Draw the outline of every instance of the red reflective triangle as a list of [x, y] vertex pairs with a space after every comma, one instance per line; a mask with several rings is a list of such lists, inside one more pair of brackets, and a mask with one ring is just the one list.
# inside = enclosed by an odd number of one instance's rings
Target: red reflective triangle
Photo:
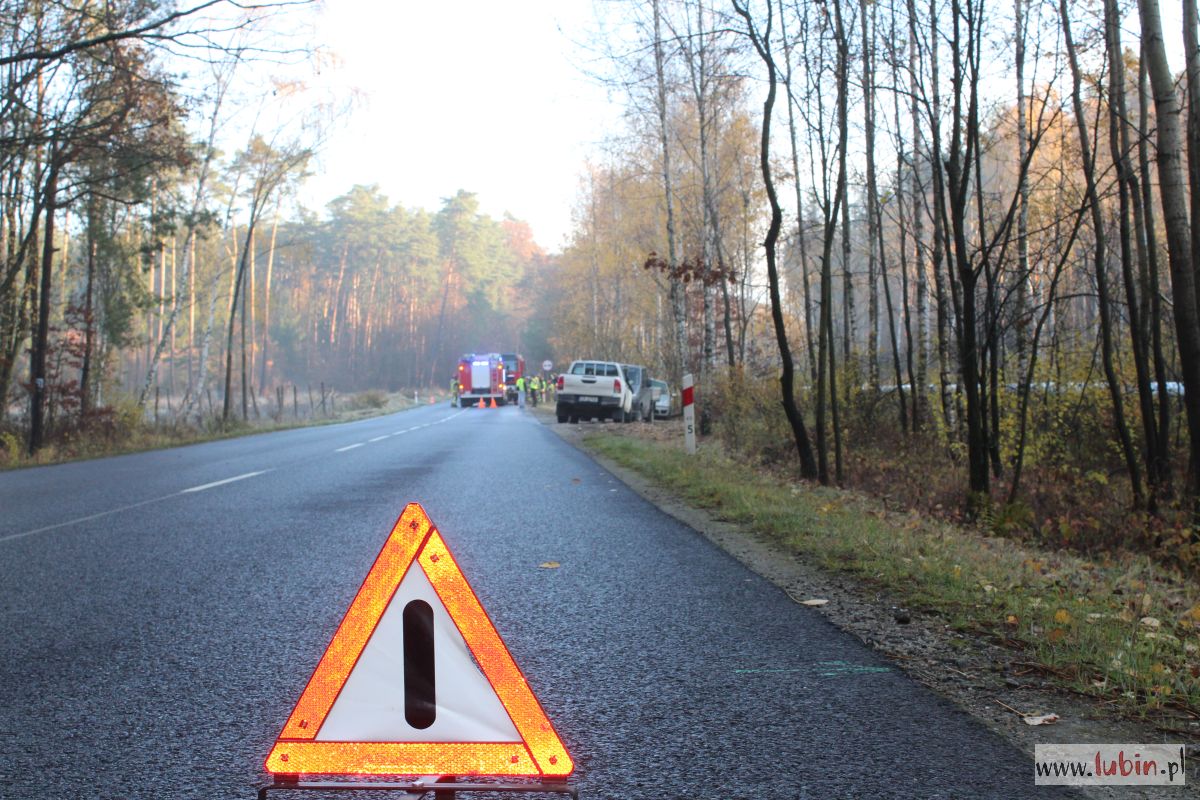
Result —
[[[397, 521], [282, 730], [264, 765], [274, 774], [475, 775], [565, 777], [573, 771], [572, 759], [438, 532], [419, 503], [410, 503]], [[366, 741], [328, 740], [320, 732], [414, 561], [425, 574], [518, 735], [511, 741], [410, 741], [376, 740]], [[397, 675], [396, 690], [403, 694], [402, 671]]]

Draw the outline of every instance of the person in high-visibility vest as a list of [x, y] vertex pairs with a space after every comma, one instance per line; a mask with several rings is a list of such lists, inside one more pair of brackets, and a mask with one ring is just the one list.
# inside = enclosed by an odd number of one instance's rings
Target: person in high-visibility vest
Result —
[[518, 399], [518, 404], [519, 408], [524, 408], [526, 399], [526, 386], [524, 377], [522, 376], [517, 379], [516, 384]]
[[530, 381], [531, 399], [533, 407], [537, 407], [541, 390], [541, 383], [540, 378], [535, 374]]

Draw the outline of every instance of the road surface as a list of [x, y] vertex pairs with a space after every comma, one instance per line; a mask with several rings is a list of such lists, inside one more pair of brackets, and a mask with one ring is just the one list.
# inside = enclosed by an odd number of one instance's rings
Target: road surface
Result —
[[[250, 798], [266, 777], [261, 764], [398, 514], [409, 501], [420, 502], [435, 522], [573, 755], [583, 798], [1006, 798], [1035, 796], [1030, 760], [680, 523], [658, 511], [534, 418], [515, 408], [457, 410], [441, 404], [365, 421], [260, 435], [155, 452], [0, 474], [0, 798]], [[1042, 789], [1039, 798], [1071, 795]]]

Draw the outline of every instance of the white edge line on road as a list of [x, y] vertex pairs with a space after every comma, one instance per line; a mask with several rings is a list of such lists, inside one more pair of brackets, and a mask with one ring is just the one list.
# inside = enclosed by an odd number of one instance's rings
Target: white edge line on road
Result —
[[256, 471], [193, 487], [181, 490], [180, 494], [197, 492], [202, 491], [219, 486], [253, 477], [263, 474], [270, 470]]
[[183, 490], [166, 495], [146, 500], [59, 523], [5, 536], [0, 536], [0, 542], [5, 542], [82, 523], [91, 521], [179, 496], [183, 494], [196, 492], [263, 474], [272, 470], [264, 470], [248, 473], [219, 481]]
[[334, 452], [343, 452], [363, 446], [364, 443], [360, 442], [351, 445], [336, 449]]
[[[187, 493], [193, 493], [236, 481], [260, 475], [272, 470], [262, 470], [183, 490], [174, 493], [63, 522], [52, 525], [0, 537], [0, 543], [14, 540], [101, 518], [172, 498]], [[466, 412], [464, 409], [458, 411], [432, 424], [448, 421]], [[362, 446], [363, 443], [357, 443], [340, 449], [334, 452], [341, 452]], [[417, 426], [397, 432], [391, 435], [401, 435], [425, 426]]]
[[31, 530], [0, 537], [0, 542], [10, 541], [29, 536], [97, 519], [124, 511], [135, 509], [149, 504], [176, 497], [180, 493], [175, 493], [158, 497], [87, 516]]
[[373, 438], [368, 441], [371, 443], [377, 442], [389, 438], [390, 434], [384, 435]]

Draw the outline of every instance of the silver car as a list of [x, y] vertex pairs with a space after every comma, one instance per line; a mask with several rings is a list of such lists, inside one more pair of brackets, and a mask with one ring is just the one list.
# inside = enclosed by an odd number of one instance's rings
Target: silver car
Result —
[[656, 379], [651, 379], [650, 384], [652, 392], [654, 413], [655, 417], [666, 418], [673, 416], [677, 413], [679, 406], [677, 393], [670, 389], [669, 385], [664, 381]]

